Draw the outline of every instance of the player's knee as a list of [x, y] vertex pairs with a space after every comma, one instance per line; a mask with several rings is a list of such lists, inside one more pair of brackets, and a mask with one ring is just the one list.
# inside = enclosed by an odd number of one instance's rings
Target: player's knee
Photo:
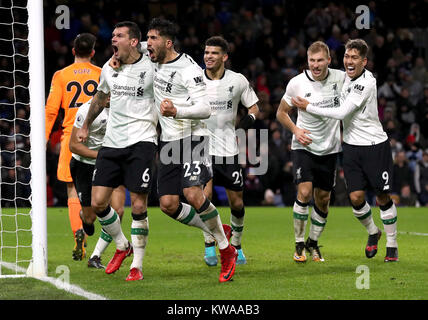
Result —
[[170, 216], [174, 214], [177, 210], [179, 203], [173, 199], [165, 198], [162, 197], [160, 200], [160, 207], [161, 211]]
[[376, 199], [380, 206], [384, 206], [385, 205], [391, 201], [391, 196], [390, 198], [389, 194], [380, 194], [376, 196]]
[[298, 195], [299, 201], [304, 202], [302, 203], [307, 203], [311, 200], [312, 196], [312, 189], [308, 188], [301, 188], [300, 190], [299, 188]]
[[199, 208], [202, 206], [206, 199], [203, 193], [200, 189], [192, 188], [186, 188], [182, 191], [185, 197], [189, 204], [195, 208]]
[[93, 197], [91, 201], [91, 206], [95, 213], [99, 213], [103, 211], [107, 206], [108, 204], [100, 200], [95, 197]]
[[331, 196], [330, 197], [330, 193], [328, 193], [319, 195], [318, 196], [315, 200], [315, 202], [319, 209], [323, 211], [324, 212], [328, 211], [328, 208]]
[[147, 209], [147, 207], [144, 202], [141, 201], [137, 201], [132, 204], [132, 212], [137, 214], [145, 212]]
[[244, 206], [244, 204], [243, 199], [239, 198], [238, 198], [231, 200], [230, 206], [231, 204], [231, 209], [232, 209], [236, 211], [241, 211]]
[[349, 196], [349, 200], [350, 200], [352, 206], [356, 207], [362, 204], [365, 200], [364, 194], [355, 193], [351, 193]]

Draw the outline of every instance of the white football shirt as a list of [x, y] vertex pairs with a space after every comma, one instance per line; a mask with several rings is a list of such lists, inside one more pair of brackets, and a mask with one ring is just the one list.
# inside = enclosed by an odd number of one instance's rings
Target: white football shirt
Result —
[[[286, 91], [282, 99], [286, 101], [289, 106], [293, 106], [290, 98], [299, 96], [309, 101], [310, 103], [319, 107], [332, 107], [339, 104], [340, 94], [346, 74], [342, 71], [334, 69], [328, 69], [328, 74], [325, 80], [319, 81], [314, 80], [309, 69], [291, 79], [287, 86]], [[299, 109], [296, 126], [300, 128], [309, 130], [311, 132], [308, 136], [312, 139], [312, 143], [306, 146], [300, 144], [293, 134], [291, 150], [303, 149], [319, 156], [341, 152], [340, 129], [340, 121], [333, 119], [312, 114]]]
[[160, 103], [165, 99], [170, 99], [176, 108], [184, 108], [192, 106], [198, 100], [205, 99], [205, 91], [206, 85], [204, 81], [203, 72], [201, 68], [191, 57], [184, 53], [180, 53], [175, 59], [164, 64], [154, 63], [154, 69], [153, 88], [155, 99], [155, 103], [162, 131], [161, 136], [161, 141], [172, 141], [182, 139], [192, 135], [208, 135], [206, 126], [201, 120], [181, 119], [176, 119], [172, 117], [165, 117], [160, 114]]
[[207, 85], [206, 92], [207, 100], [211, 108], [211, 117], [203, 121], [207, 124], [210, 138], [209, 149], [210, 155], [223, 156], [233, 156], [239, 153], [236, 139], [235, 130], [235, 124], [239, 101], [246, 107], [249, 108], [258, 102], [258, 98], [248, 81], [242, 74], [226, 69], [221, 79], [211, 80], [204, 71], [204, 78]]
[[359, 77], [352, 79], [347, 76], [342, 91], [340, 102], [340, 106], [322, 108], [318, 108], [312, 105], [308, 105], [307, 111], [313, 113], [343, 120], [343, 141], [348, 144], [365, 146], [378, 144], [387, 140], [387, 135], [384, 131], [382, 125], [379, 120], [378, 114], [377, 93], [377, 87], [376, 80], [370, 71], [364, 70]]
[[[102, 146], [106, 130], [107, 121], [109, 116], [109, 108], [104, 108], [103, 110], [92, 123], [89, 128], [88, 136], [87, 141], [83, 144], [92, 150], [99, 150]], [[92, 99], [87, 102], [81, 105], [78, 110], [75, 118], [74, 127], [81, 128], [86, 118]], [[72, 157], [81, 162], [88, 164], [95, 165], [96, 159], [84, 157], [76, 154], [72, 152]]]
[[133, 64], [124, 64], [117, 71], [110, 67], [107, 62], [102, 69], [98, 90], [110, 95], [110, 114], [108, 122], [103, 146], [115, 148], [124, 148], [141, 141], [157, 143], [157, 134], [156, 130], [157, 120], [157, 114], [154, 107], [153, 80], [153, 65], [149, 58], [145, 55], [141, 55], [141, 58]]

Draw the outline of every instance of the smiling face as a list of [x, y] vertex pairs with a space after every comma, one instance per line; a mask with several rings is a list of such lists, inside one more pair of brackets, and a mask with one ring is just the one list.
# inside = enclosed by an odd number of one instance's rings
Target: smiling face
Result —
[[319, 81], [325, 79], [327, 75], [328, 71], [328, 67], [331, 61], [331, 59], [328, 55], [326, 51], [322, 50], [321, 50], [314, 52], [308, 51], [308, 65], [314, 79], [314, 80]]
[[204, 56], [204, 62], [206, 66], [206, 69], [213, 73], [217, 72], [223, 65], [224, 63], [228, 58], [228, 57], [227, 53], [224, 53], [221, 47], [217, 46], [207, 46], [205, 47]]
[[131, 51], [133, 47], [135, 48], [138, 43], [138, 39], [134, 38], [130, 38], [129, 31], [129, 27], [118, 27], [113, 30], [112, 37], [112, 46], [115, 58], [122, 62], [126, 62], [130, 55]]
[[350, 49], [346, 49], [343, 60], [345, 70], [348, 76], [352, 79], [356, 78], [361, 75], [367, 63], [367, 58], [365, 57], [363, 58], [360, 54], [358, 50], [354, 48]]
[[149, 53], [149, 56], [152, 62], [163, 63], [166, 57], [168, 48], [172, 47], [172, 41], [169, 39], [160, 35], [158, 30], [152, 29], [147, 32], [147, 49]]

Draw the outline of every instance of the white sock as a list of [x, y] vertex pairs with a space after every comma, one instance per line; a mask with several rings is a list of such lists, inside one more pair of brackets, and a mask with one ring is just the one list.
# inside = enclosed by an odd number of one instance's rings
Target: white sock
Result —
[[386, 234], [386, 247], [393, 247], [398, 248], [397, 239], [397, 209], [392, 201], [385, 206], [381, 206], [380, 212], [380, 216], [384, 226], [384, 230]]
[[109, 212], [103, 217], [98, 217], [100, 223], [105, 231], [112, 237], [116, 244], [117, 250], [125, 250], [128, 246], [128, 241], [122, 231], [121, 227], [121, 223], [118, 215], [112, 207], [109, 206], [104, 210]]
[[241, 245], [242, 236], [243, 232], [244, 224], [245, 209], [243, 207], [240, 211], [231, 210], [231, 213], [230, 220], [232, 231], [231, 244], [236, 247]]
[[225, 235], [220, 217], [216, 208], [208, 199], [206, 201], [198, 211], [199, 216], [206, 226], [217, 242], [218, 246], [220, 250], [227, 248], [230, 245]]
[[94, 250], [91, 256], [92, 259], [95, 256], [101, 257], [101, 256], [105, 250], [113, 240], [113, 238], [102, 229], [100, 235], [100, 236], [97, 242]]
[[210, 231], [200, 217], [196, 212], [194, 208], [188, 204], [184, 203], [180, 203], [181, 205], [181, 210], [176, 220], [184, 224], [191, 226], [197, 227], [201, 229], [205, 232], [209, 234], [210, 234]]
[[145, 250], [148, 240], [149, 228], [149, 224], [147, 215], [145, 214], [143, 218], [138, 215], [133, 214], [133, 220], [131, 226], [131, 238], [133, 249], [133, 260], [130, 269], [134, 268], [138, 268], [142, 271], [143, 260], [144, 258]]
[[296, 200], [293, 207], [293, 216], [294, 226], [295, 242], [304, 242], [306, 226], [309, 214], [309, 208], [308, 203], [303, 203], [298, 200]]
[[318, 241], [318, 239], [321, 235], [325, 227], [327, 220], [327, 213], [321, 212], [315, 205], [314, 207], [311, 214], [311, 223], [309, 235], [309, 238], [315, 241]]
[[378, 229], [373, 220], [371, 209], [368, 203], [366, 201], [364, 205], [362, 208], [353, 208], [353, 211], [354, 215], [361, 223], [366, 229], [370, 235], [376, 234], [378, 231]]

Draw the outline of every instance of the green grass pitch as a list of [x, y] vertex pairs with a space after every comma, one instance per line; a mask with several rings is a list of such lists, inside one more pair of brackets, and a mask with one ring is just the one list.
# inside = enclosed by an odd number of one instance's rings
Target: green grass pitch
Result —
[[[384, 263], [385, 247], [385, 235], [380, 239], [378, 255], [372, 259], [367, 259], [364, 254], [364, 248], [367, 238], [366, 230], [353, 215], [350, 208], [332, 207], [330, 211], [326, 228], [319, 241], [325, 262], [316, 263], [309, 260], [304, 264], [296, 264], [292, 259], [294, 243], [292, 208], [253, 207], [247, 208], [243, 241], [243, 248], [249, 264], [237, 266], [233, 282], [219, 284], [218, 279], [220, 267], [207, 267], [203, 261], [203, 238], [200, 230], [180, 224], [165, 215], [157, 208], [148, 208], [150, 232], [143, 265], [144, 281], [125, 282], [132, 258], [126, 259], [119, 271], [109, 276], [100, 270], [88, 269], [86, 261], [72, 261], [71, 254], [74, 244], [66, 208], [48, 208], [48, 277], [59, 278], [64, 268], [68, 269], [70, 282], [88, 291], [114, 300], [318, 300], [427, 300], [428, 293], [428, 210], [424, 208], [398, 208], [398, 223], [399, 263]], [[27, 300], [40, 299], [84, 299], [58, 289], [51, 284], [28, 278], [0, 279], [0, 300], [9, 299]], [[122, 224], [126, 236], [130, 239], [131, 210], [127, 207]], [[87, 240], [87, 254], [92, 253], [100, 228], [97, 222], [95, 235]], [[112, 257], [115, 247], [113, 243], [102, 256], [105, 265]], [[229, 208], [219, 208], [223, 223], [229, 223]], [[372, 209], [376, 225], [381, 226], [378, 207]], [[3, 250], [3, 260], [10, 258], [7, 250]], [[358, 289], [358, 284], [365, 284], [367, 289]], [[358, 268], [364, 268], [364, 273], [358, 273]], [[3, 231], [7, 226], [7, 222], [3, 221]], [[3, 267], [2, 272], [8, 273]]]

